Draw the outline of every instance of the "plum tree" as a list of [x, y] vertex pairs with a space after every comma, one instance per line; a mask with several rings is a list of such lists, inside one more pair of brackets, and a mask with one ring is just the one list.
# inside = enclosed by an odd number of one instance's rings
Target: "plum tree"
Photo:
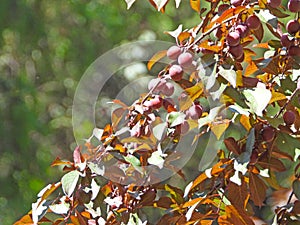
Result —
[[243, 0], [230, 0], [230, 3], [235, 7], [241, 6], [243, 2]]
[[235, 31], [239, 34], [240, 38], [243, 38], [247, 36], [249, 32], [249, 27], [245, 24], [240, 24], [236, 26]]
[[158, 95], [154, 95], [151, 99], [149, 99], [144, 102], [144, 106], [146, 106], [147, 107], [156, 110], [154, 109], [159, 109], [161, 107], [163, 102], [162, 98]]

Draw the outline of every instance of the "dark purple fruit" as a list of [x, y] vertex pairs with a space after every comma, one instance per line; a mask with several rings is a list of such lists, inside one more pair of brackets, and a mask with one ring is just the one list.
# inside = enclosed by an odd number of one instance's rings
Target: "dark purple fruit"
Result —
[[265, 142], [270, 142], [274, 139], [275, 135], [275, 132], [273, 128], [271, 127], [265, 127], [262, 132], [262, 137]]
[[291, 20], [287, 23], [286, 28], [288, 32], [288, 33], [293, 34], [294, 34], [300, 30], [300, 25], [298, 21], [296, 20]]
[[230, 0], [230, 3], [234, 6], [236, 7], [242, 5], [243, 1], [244, 0]]
[[200, 104], [195, 104], [191, 106], [186, 112], [186, 114], [187, 118], [191, 118], [191, 119], [195, 120], [199, 119], [202, 115], [202, 108]]
[[295, 13], [300, 12], [300, 0], [289, 0], [288, 4], [288, 8], [290, 11]]
[[173, 79], [174, 81], [178, 81], [182, 79], [183, 74], [183, 70], [181, 66], [177, 65], [172, 65], [169, 70], [169, 74], [172, 80]]
[[238, 32], [231, 32], [227, 35], [226, 40], [228, 45], [231, 46], [235, 46], [239, 45], [240, 41], [240, 36]]
[[283, 115], [283, 119], [286, 125], [290, 126], [290, 125], [294, 124], [294, 123], [296, 119], [295, 113], [292, 111], [286, 111]]
[[248, 17], [246, 21], [247, 26], [251, 29], [254, 30], [260, 29], [259, 28], [261, 23], [259, 18], [256, 15], [252, 15]]
[[144, 104], [145, 106], [150, 108], [153, 109], [157, 109], [161, 107], [162, 106], [162, 102], [163, 102], [161, 97], [159, 95], [155, 95], [154, 98], [148, 100], [144, 102]]
[[237, 29], [235, 29], [237, 33], [238, 33], [241, 38], [242, 38], [246, 37], [249, 33], [249, 27], [245, 24], [240, 24], [235, 28]]
[[218, 14], [219, 16], [222, 15], [223, 12], [227, 10], [230, 6], [231, 5], [225, 4], [221, 4], [220, 6], [219, 4], [218, 10]]
[[300, 57], [300, 47], [298, 46], [291, 46], [288, 51], [289, 55], [292, 56], [296, 56]]
[[281, 45], [284, 47], [288, 48], [293, 45], [293, 41], [292, 38], [290, 38], [288, 34], [283, 34], [281, 37]]
[[231, 53], [234, 58], [238, 58], [242, 57], [244, 53], [243, 51], [243, 47], [240, 45], [236, 45], [238, 46], [234, 46], [229, 48], [229, 52]]

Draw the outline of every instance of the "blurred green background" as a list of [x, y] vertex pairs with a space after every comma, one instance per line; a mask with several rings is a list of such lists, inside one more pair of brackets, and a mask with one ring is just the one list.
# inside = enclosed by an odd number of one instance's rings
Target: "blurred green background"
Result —
[[72, 103], [75, 89], [83, 73], [96, 58], [110, 49], [125, 42], [146, 38], [171, 41], [175, 41], [162, 32], [169, 30], [174, 30], [181, 22], [186, 29], [197, 24], [199, 20], [189, 7], [188, 1], [184, 1], [179, 10], [175, 10], [174, 2], [170, 3], [166, 14], [160, 14], [146, 1], [137, 1], [130, 10], [126, 10], [125, 0], [0, 0], [0, 7], [0, 138], [0, 225], [10, 225], [31, 209], [31, 203], [36, 201], [36, 196], [40, 189], [49, 183], [56, 182], [62, 173], [56, 168], [50, 168], [51, 162], [58, 156], [64, 159], [71, 159], [73, 150], [76, 144], [73, 135], [71, 118], [72, 112]]

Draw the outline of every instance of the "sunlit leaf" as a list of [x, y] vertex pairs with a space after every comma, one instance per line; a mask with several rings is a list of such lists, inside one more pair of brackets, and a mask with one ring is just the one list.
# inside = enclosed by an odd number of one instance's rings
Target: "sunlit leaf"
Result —
[[73, 163], [69, 161], [65, 161], [61, 160], [58, 156], [52, 163], [51, 166], [55, 166], [66, 165], [73, 165]]
[[167, 4], [168, 0], [152, 0], [155, 4], [158, 11], [161, 11], [166, 4]]
[[201, 8], [200, 7], [200, 0], [190, 0], [190, 5], [192, 9], [199, 13], [200, 13]]
[[172, 31], [167, 31], [164, 33], [168, 34], [173, 37], [177, 39], [177, 38], [182, 31], [182, 27], [183, 27], [181, 23], [176, 30]]
[[214, 122], [210, 123], [210, 128], [211, 130], [217, 138], [217, 140], [219, 140], [223, 134], [230, 124], [230, 120], [224, 120], [222, 121]]
[[232, 66], [230, 69], [224, 69], [221, 65], [219, 68], [219, 74], [224, 78], [235, 88], [236, 86], [236, 80], [237, 76], [236, 72], [233, 68]]
[[166, 56], [167, 50], [163, 50], [161, 51], [160, 51], [154, 54], [148, 62], [147, 65], [148, 70], [152, 70], [151, 69], [155, 63], [156, 63], [164, 57]]
[[125, 0], [125, 1], [127, 4], [127, 9], [131, 9], [130, 8], [136, 0]]
[[272, 91], [272, 97], [269, 102], [269, 104], [270, 104], [277, 101], [283, 100], [287, 99], [286, 98], [285, 94], [278, 92], [277, 92], [273, 90]]
[[200, 82], [195, 85], [189, 88], [185, 89], [185, 90], [188, 95], [188, 99], [179, 102], [180, 110], [183, 111], [187, 110], [193, 103], [196, 99], [200, 97], [203, 92], [203, 84]]
[[69, 197], [72, 195], [76, 187], [80, 175], [78, 171], [74, 170], [64, 175], [61, 180], [62, 186], [62, 188], [65, 194]]
[[250, 108], [250, 110], [258, 115], [258, 116], [262, 116], [262, 113], [263, 111], [266, 107], [271, 99], [272, 95], [270, 90], [266, 89], [266, 87], [264, 84], [260, 83], [258, 83], [256, 88], [253, 88], [253, 90], [244, 90], [243, 93], [247, 100], [247, 102], [246, 102]]
[[176, 8], [178, 8], [180, 6], [181, 0], [175, 0]]

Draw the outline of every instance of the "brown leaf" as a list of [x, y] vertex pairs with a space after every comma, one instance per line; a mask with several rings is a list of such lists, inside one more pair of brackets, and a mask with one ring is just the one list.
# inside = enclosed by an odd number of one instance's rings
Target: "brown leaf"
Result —
[[236, 141], [233, 137], [230, 137], [226, 139], [225, 138], [224, 143], [227, 149], [237, 155], [238, 155], [242, 152], [241, 151]]
[[61, 160], [58, 156], [51, 164], [52, 168], [53, 166], [68, 165], [72, 165], [75, 164], [69, 161], [65, 161]]
[[254, 225], [253, 221], [251, 219], [246, 213], [246, 212], [240, 209], [236, 208], [232, 205], [227, 205], [225, 209], [226, 216], [221, 218], [224, 221], [219, 221], [218, 219], [219, 224], [224, 224], [245, 225]]
[[260, 21], [260, 23], [259, 28], [255, 30], [253, 30], [253, 33], [255, 37], [256, 37], [259, 42], [261, 42], [264, 34], [264, 30], [262, 25]]
[[208, 178], [205, 173], [201, 173], [193, 182], [193, 186], [192, 184], [190, 191], [191, 190], [204, 181]]
[[228, 191], [228, 195], [227, 197], [230, 201], [232, 205], [233, 205], [237, 208], [246, 209], [246, 208], [250, 194], [248, 192], [246, 183], [243, 179], [242, 182], [241, 186], [239, 186], [236, 184], [232, 182], [229, 183], [227, 187]]
[[263, 205], [263, 201], [264, 201], [266, 197], [266, 193], [267, 187], [266, 185], [256, 174], [250, 173], [249, 177], [250, 195], [251, 200], [255, 203], [254, 204], [260, 207]]

